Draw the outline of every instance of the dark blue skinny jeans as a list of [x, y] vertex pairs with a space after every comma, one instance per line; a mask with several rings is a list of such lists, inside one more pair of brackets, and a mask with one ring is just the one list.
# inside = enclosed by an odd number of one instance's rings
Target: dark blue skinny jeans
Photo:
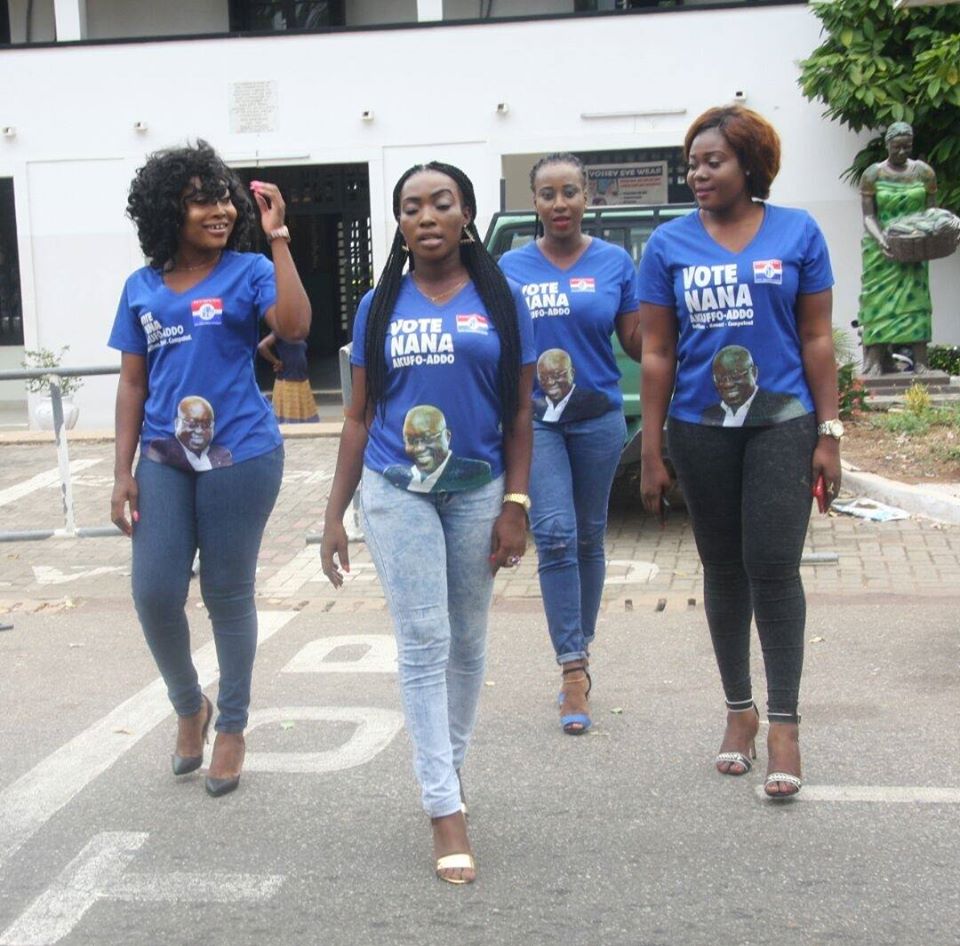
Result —
[[144, 633], [178, 716], [194, 715], [201, 707], [201, 690], [191, 656], [190, 634], [185, 609], [194, 555], [200, 549], [200, 590], [212, 623], [220, 670], [217, 731], [242, 732], [247, 722], [253, 664], [257, 645], [257, 619], [254, 596], [256, 566], [262, 535], [281, 485], [284, 455], [282, 445], [271, 452], [237, 464], [200, 473], [186, 472], [142, 457], [135, 472], [139, 490], [139, 519], [133, 531], [132, 589], [134, 602]]

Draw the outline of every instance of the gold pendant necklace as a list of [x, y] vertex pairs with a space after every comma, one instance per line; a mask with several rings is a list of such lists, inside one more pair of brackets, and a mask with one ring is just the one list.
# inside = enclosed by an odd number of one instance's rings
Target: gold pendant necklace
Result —
[[436, 305], [442, 300], [455, 294], [469, 282], [469, 276], [451, 288], [435, 295], [430, 295], [414, 277], [414, 281], [419, 291], [432, 303]]

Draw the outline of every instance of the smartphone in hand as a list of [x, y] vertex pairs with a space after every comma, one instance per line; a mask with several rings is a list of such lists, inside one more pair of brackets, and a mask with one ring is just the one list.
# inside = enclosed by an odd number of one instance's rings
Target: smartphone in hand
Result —
[[821, 472], [817, 478], [812, 490], [812, 494], [816, 498], [819, 511], [822, 514], [826, 513], [829, 506], [827, 499], [827, 495], [824, 477]]

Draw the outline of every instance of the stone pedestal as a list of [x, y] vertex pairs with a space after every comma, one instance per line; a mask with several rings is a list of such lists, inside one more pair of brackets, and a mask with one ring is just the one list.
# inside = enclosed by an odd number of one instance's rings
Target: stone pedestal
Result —
[[889, 373], [874, 377], [857, 376], [867, 391], [869, 397], [902, 397], [905, 391], [915, 383], [919, 383], [925, 386], [931, 395], [940, 394], [956, 393], [957, 389], [951, 387], [949, 375], [942, 371], [930, 370], [924, 373], [903, 372]]

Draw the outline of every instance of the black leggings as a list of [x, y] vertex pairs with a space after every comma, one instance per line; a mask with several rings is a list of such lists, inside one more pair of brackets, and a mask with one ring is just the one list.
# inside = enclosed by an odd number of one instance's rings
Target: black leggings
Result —
[[691, 516], [695, 539], [703, 566], [705, 611], [729, 709], [747, 709], [752, 703], [749, 648], [751, 616], [755, 616], [766, 670], [769, 718], [771, 722], [799, 722], [797, 711], [802, 664], [806, 607], [799, 566], [811, 509], [811, 458], [817, 439], [815, 416], [810, 414], [772, 426], [745, 428], [713, 427], [670, 419], [668, 425], [669, 452]]

